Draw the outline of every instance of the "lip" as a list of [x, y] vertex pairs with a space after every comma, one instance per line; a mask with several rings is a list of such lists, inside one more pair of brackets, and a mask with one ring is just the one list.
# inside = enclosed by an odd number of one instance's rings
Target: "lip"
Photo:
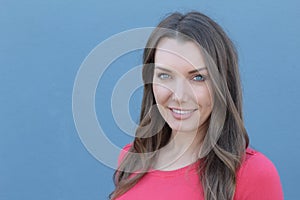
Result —
[[169, 107], [169, 109], [173, 117], [178, 120], [184, 120], [190, 118], [197, 109], [185, 109], [179, 108]]

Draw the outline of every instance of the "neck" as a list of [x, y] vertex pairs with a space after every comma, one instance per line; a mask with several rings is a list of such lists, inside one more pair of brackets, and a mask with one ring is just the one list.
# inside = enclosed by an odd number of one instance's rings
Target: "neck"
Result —
[[173, 153], [178, 155], [182, 154], [183, 156], [185, 155], [192, 156], [190, 155], [196, 153], [196, 151], [200, 149], [202, 135], [204, 134], [199, 131], [189, 132], [184, 132], [172, 131], [172, 135], [171, 136], [170, 141], [166, 147], [172, 152], [175, 152]]
[[191, 145], [196, 139], [197, 133], [184, 132], [172, 131], [172, 134], [170, 140], [169, 145], [171, 145], [175, 148], [180, 148], [184, 147], [188, 145]]
[[165, 170], [170, 170], [179, 168], [190, 164], [194, 162], [198, 159], [198, 152], [200, 151], [201, 143], [202, 139], [204, 135], [204, 131], [185, 132], [181, 132], [175, 131], [173, 129], [170, 141], [166, 146], [161, 149], [158, 155], [157, 163], [156, 168], [159, 168]]

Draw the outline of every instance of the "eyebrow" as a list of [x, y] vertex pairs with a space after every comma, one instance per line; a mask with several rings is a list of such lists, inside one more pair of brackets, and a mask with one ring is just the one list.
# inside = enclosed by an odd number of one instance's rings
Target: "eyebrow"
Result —
[[[203, 70], [208, 69], [206, 67], [202, 67], [188, 72], [189, 74], [193, 74]], [[160, 66], [155, 66], [155, 68], [162, 70], [167, 72], [172, 73], [172, 71], [168, 69], [164, 68]]]

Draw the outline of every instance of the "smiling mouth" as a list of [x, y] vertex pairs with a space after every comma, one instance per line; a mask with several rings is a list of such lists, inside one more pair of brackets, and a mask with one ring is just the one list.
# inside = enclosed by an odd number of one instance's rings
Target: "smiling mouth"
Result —
[[171, 111], [179, 115], [188, 115], [194, 112], [196, 109], [181, 109], [169, 108]]

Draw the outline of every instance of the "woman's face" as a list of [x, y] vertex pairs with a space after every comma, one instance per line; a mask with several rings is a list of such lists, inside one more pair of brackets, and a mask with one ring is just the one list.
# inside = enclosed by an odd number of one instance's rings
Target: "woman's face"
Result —
[[168, 38], [162, 38], [158, 44], [155, 56], [155, 65], [153, 81], [153, 89], [154, 95], [159, 111], [172, 130], [178, 132], [193, 132], [198, 131], [200, 126], [204, 124], [210, 115], [212, 110], [213, 104], [210, 88], [210, 82], [204, 60], [198, 46], [194, 43], [190, 41], [184, 41]]

